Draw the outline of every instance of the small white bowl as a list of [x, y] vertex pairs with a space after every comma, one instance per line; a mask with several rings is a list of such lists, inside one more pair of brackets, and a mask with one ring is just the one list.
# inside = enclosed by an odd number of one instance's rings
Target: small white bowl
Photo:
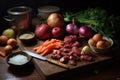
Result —
[[108, 53], [111, 49], [111, 48], [113, 45], [113, 40], [111, 38], [103, 37], [103, 40], [106, 40], [110, 42], [112, 44], [110, 46], [102, 49], [100, 49], [91, 45], [88, 43], [91, 49], [94, 53], [102, 53], [100, 54]]

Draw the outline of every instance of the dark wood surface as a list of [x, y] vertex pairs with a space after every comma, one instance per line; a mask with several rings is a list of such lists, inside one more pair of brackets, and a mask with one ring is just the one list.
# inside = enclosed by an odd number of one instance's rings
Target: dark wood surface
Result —
[[[41, 77], [41, 76], [35, 68], [33, 64], [32, 63], [29, 65], [30, 66], [24, 69], [20, 69], [12, 68], [7, 64], [6, 65], [5, 58], [0, 57], [0, 80], [42, 80]], [[98, 70], [100, 69], [93, 70], [95, 71], [91, 71], [80, 73], [76, 73], [79, 75], [74, 76], [76, 75], [69, 77], [71, 78], [64, 78], [61, 80], [120, 80], [120, 65], [117, 63], [110, 66], [106, 66], [108, 67]]]
[[[100, 64], [102, 65], [98, 64], [96, 65], [97, 67], [87, 70], [89, 69], [87, 69], [83, 71], [74, 73], [70, 73], [70, 76], [68, 72], [67, 76], [66, 74], [61, 75], [61, 76], [59, 79], [56, 75], [56, 78], [51, 79], [54, 80], [62, 80], [60, 79], [65, 80], [120, 80], [120, 64], [119, 60], [120, 62], [119, 56], [116, 56], [116, 57], [110, 60], [103, 63]], [[36, 70], [36, 65], [34, 64], [34, 60], [32, 61], [31, 62], [29, 65], [21, 69], [22, 68], [17, 68], [9, 66], [6, 62], [6, 60], [5, 62], [6, 57], [0, 57], [0, 80], [43, 80], [43, 74], [42, 76], [38, 70], [37, 68]], [[115, 50], [117, 51], [113, 53], [119, 53], [118, 51], [120, 50]], [[19, 50], [19, 48], [17, 49], [15, 49], [14, 52]], [[0, 50], [2, 50], [2, 47], [0, 47]], [[54, 68], [53, 70], [55, 70]]]

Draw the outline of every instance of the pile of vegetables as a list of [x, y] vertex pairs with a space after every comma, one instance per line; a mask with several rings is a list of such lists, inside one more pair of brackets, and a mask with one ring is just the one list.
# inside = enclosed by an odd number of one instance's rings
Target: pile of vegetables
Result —
[[87, 25], [88, 26], [93, 30], [98, 33], [102, 34], [104, 36], [114, 38], [116, 37], [116, 33], [117, 35], [120, 30], [119, 28], [120, 24], [120, 17], [108, 14], [106, 10], [99, 8], [89, 8], [86, 10], [80, 11], [75, 13], [71, 12], [66, 12], [63, 14], [64, 18], [65, 23], [66, 22], [70, 22], [74, 17], [75, 20], [83, 25]]
[[63, 42], [61, 40], [55, 39], [50, 39], [52, 40], [47, 40], [42, 44], [38, 46], [33, 48], [33, 50], [37, 53], [42, 55], [43, 56], [44, 56], [54, 49], [58, 49], [62, 47]]
[[51, 13], [45, 21], [47, 22], [45, 22], [40, 24], [36, 24], [35, 27], [35, 34], [38, 39], [43, 39], [41, 40], [45, 39], [44, 40], [46, 39], [55, 38], [59, 39], [63, 37], [64, 33], [63, 27], [64, 23], [64, 21], [62, 15], [58, 13]]
[[94, 32], [91, 28], [86, 25], [82, 25], [82, 26], [75, 24], [75, 22], [73, 18], [72, 23], [67, 24], [65, 28], [66, 32], [70, 35], [80, 35], [80, 37], [86, 38], [90, 39], [89, 38], [93, 36]]

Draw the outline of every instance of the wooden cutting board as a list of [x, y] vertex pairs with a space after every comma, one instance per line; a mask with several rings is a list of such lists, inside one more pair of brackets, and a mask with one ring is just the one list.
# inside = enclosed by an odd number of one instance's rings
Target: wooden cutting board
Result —
[[[57, 65], [50, 63], [46, 61], [39, 60], [35, 58], [33, 58], [33, 62], [34, 62], [36, 68], [40, 74], [43, 78], [45, 80], [51, 80], [59, 78], [59, 79], [63, 77], [64, 76], [69, 76], [79, 72], [83, 72], [89, 69], [97, 68], [97, 67], [102, 65], [106, 63], [111, 60], [112, 60], [113, 56], [110, 56], [106, 55], [108, 56], [97, 54], [94, 55], [96, 56], [94, 61], [89, 61], [91, 62], [85, 61], [81, 61], [77, 63], [77, 66], [70, 66], [69, 64], [70, 68], [71, 69], [66, 69]], [[33, 47], [40, 45], [42, 42], [43, 41], [37, 41], [37, 43], [33, 45], [29, 46], [27, 46], [23, 44], [22, 43], [18, 38], [17, 40], [18, 44], [21, 49], [24, 50], [28, 50], [32, 52], [34, 52], [33, 49]]]

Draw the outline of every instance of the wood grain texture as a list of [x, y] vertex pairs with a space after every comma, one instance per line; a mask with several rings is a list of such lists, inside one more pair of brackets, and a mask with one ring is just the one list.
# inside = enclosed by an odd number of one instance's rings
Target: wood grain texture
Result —
[[[84, 72], [89, 70], [93, 70], [97, 68], [105, 66], [109, 63], [112, 62], [113, 56], [108, 56], [95, 54], [96, 58], [95, 56], [95, 61], [88, 62], [86, 61], [81, 61], [77, 63], [77, 66], [73, 66], [69, 65], [70, 67], [70, 69], [68, 70], [59, 66], [58, 66], [54, 64], [52, 64], [48, 62], [40, 60], [33, 58], [33, 61], [37, 70], [38, 70], [39, 74], [42, 75], [42, 78], [45, 79], [51, 80], [57, 78], [61, 79], [62, 77], [63, 79], [63, 75], [65, 76], [69, 76], [75, 74], [79, 72], [79, 73]], [[43, 41], [38, 41], [36, 45], [30, 46], [26, 46], [23, 44], [18, 40], [19, 41], [18, 43], [21, 49], [29, 50], [30, 51], [34, 52], [33, 49], [33, 47], [40, 45], [42, 42]], [[51, 58], [49, 56], [49, 55], [45, 57]]]
[[[109, 60], [108, 62], [110, 63], [109, 65], [105, 62], [106, 63], [102, 63], [102, 65], [107, 65], [106, 67], [103, 67], [99, 65], [96, 65], [100, 67], [100, 68], [97, 67], [91, 70], [87, 70], [83, 72], [76, 72], [76, 74], [75, 74], [71, 72], [69, 73], [68, 71], [67, 76], [65, 73], [65, 75], [63, 74], [60, 79], [53, 77], [55, 78], [51, 80], [120, 80], [120, 59], [118, 55], [118, 58], [117, 58], [111, 61], [113, 61], [111, 64]], [[38, 65], [34, 65], [33, 63], [28, 67], [25, 69], [24, 70], [12, 68], [6, 63], [5, 58], [6, 57], [0, 57], [0, 80], [42, 80], [46, 79], [44, 78], [45, 74], [44, 76], [42, 71], [41, 73], [39, 69], [38, 71], [40, 63], [39, 62], [35, 64], [39, 64]], [[51, 70], [51, 69], [46, 68], [48, 71], [49, 69], [49, 72], [56, 70], [58, 67], [59, 69], [61, 68], [56, 66], [56, 68]], [[41, 63], [43, 67], [47, 67], [48, 66], [42, 64], [47, 63], [43, 61], [42, 63], [41, 61]], [[115, 53], [119, 53], [119, 48], [118, 51], [113, 52]], [[36, 60], [36, 62], [40, 60], [36, 59], [34, 59], [35, 62]], [[1, 50], [4, 48], [0, 46], [0, 50]], [[52, 63], [51, 66], [49, 63], [50, 67], [53, 67]]]

